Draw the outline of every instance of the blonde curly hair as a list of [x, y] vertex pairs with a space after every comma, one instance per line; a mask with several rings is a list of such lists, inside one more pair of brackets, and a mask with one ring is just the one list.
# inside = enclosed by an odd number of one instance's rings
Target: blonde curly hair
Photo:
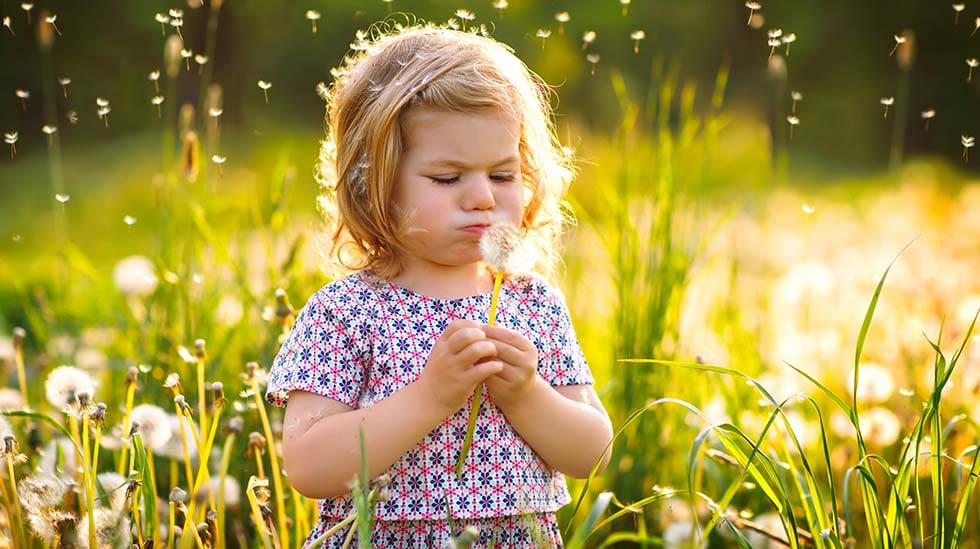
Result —
[[317, 173], [321, 191], [318, 201], [330, 239], [328, 272], [339, 275], [345, 271], [362, 270], [388, 280], [401, 272], [402, 232], [405, 219], [393, 204], [392, 195], [396, 172], [403, 149], [402, 118], [410, 108], [419, 106], [463, 112], [501, 110], [514, 116], [522, 123], [519, 146], [525, 191], [524, 213], [519, 226], [523, 241], [524, 270], [552, 279], [560, 259], [558, 241], [572, 219], [564, 197], [574, 173], [570, 152], [557, 139], [550, 100], [552, 89], [515, 56], [510, 48], [480, 32], [463, 32], [447, 27], [428, 24], [401, 25], [389, 21], [376, 24], [367, 32], [360, 32], [341, 66], [331, 71], [335, 78], [331, 86], [320, 90], [327, 103], [326, 137], [321, 143]]

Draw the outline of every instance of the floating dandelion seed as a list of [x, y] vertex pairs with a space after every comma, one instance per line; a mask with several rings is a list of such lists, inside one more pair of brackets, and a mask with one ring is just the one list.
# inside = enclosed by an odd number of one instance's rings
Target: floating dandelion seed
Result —
[[98, 107], [97, 112], [98, 116], [104, 120], [105, 127], [108, 128], [108, 115], [111, 111], [111, 107], [107, 104], [103, 106]]
[[218, 165], [219, 171], [219, 175], [223, 176], [222, 165], [226, 162], [227, 158], [223, 156], [217, 155], [213, 155], [211, 159], [214, 163]]
[[21, 99], [22, 106], [22, 110], [26, 111], [26, 101], [30, 96], [30, 92], [26, 90], [18, 89], [14, 92], [16, 96]]
[[792, 104], [791, 113], [794, 114], [796, 113], [797, 104], [803, 100], [803, 94], [796, 90], [791, 91]]
[[750, 0], [745, 3], [745, 5], [749, 10], [749, 16], [746, 24], [749, 25], [751, 22], [753, 15], [755, 11], [761, 9], [762, 5], [760, 2]]
[[793, 131], [795, 127], [800, 124], [800, 120], [797, 116], [793, 115], [787, 116], [787, 121], [790, 125], [790, 141], [793, 137]]
[[625, 16], [628, 14], [628, 9], [630, 2], [630, 0], [620, 0], [620, 3], [623, 7], [622, 11], [622, 15]]
[[7, 28], [10, 33], [14, 36], [16, 36], [15, 32], [13, 31], [12, 26], [11, 17], [9, 16], [4, 16], [2, 20], [3, 22], [3, 26]]
[[18, 139], [18, 132], [12, 132], [4, 133], [4, 140], [6, 144], [10, 145], [11, 154], [11, 158], [14, 159], [16, 154], [16, 147], [15, 145]]
[[[178, 34], [178, 38], [183, 42], [183, 39], [181, 31], [181, 27], [183, 26], [183, 21], [182, 17], [177, 17], [171, 16], [169, 23], [175, 30]], [[178, 10], [171, 10], [171, 15], [175, 11], [180, 11]]]
[[70, 200], [70, 195], [63, 193], [58, 193], [54, 195], [56, 199], [59, 203], [64, 204]]
[[34, 5], [33, 3], [23, 2], [20, 6], [22, 10], [26, 12], [27, 19], [27, 23], [31, 25], [31, 11]]
[[466, 30], [466, 23], [475, 19], [475, 14], [468, 10], [463, 9], [459, 9], [455, 11], [454, 15], [459, 18], [462, 22], [462, 30]]
[[596, 66], [600, 59], [600, 54], [596, 53], [591, 53], [586, 55], [586, 59], [592, 65], [591, 70], [591, 75], [595, 77], [596, 71]]
[[545, 46], [545, 40], [550, 37], [552, 32], [546, 29], [538, 29], [535, 36], [542, 39], [542, 50]]
[[53, 134], [57, 132], [57, 127], [50, 125], [44, 125], [41, 129], [42, 133], [46, 134], [48, 137], [49, 145], [51, 145], [53, 141]]
[[59, 36], [63, 36], [62, 35], [55, 22], [57, 19], [57, 14], [45, 17], [45, 22], [51, 25]]
[[936, 113], [936, 109], [929, 109], [921, 112], [920, 114], [921, 118], [925, 121], [924, 126], [927, 132], [929, 128], [929, 123], [931, 119], [935, 117]]
[[880, 99], [880, 103], [885, 107], [884, 110], [883, 118], [887, 119], [888, 110], [890, 106], [894, 104], [894, 97], [884, 97]]
[[154, 83], [156, 93], [159, 93], [159, 84], [158, 82], [161, 74], [160, 70], [154, 70], [149, 73], [148, 78], [150, 80]]
[[641, 30], [636, 30], [630, 33], [630, 39], [634, 41], [634, 49], [633, 47], [634, 54], [638, 54], [639, 44], [640, 41], [646, 38], [645, 31]]
[[63, 88], [63, 93], [65, 98], [68, 98], [67, 88], [71, 81], [70, 77], [58, 77], [58, 82]]
[[977, 58], [969, 58], [965, 60], [967, 65], [968, 65], [969, 69], [967, 80], [967, 82], [971, 82], [974, 69], [977, 68], [980, 63]]
[[564, 12], [560, 12], [555, 15], [555, 19], [558, 23], [558, 31], [560, 35], [564, 35], [564, 23], [570, 22], [570, 16], [569, 12], [565, 11]]
[[889, 55], [893, 55], [899, 47], [907, 42], [907, 37], [903, 35], [894, 34], [895, 45], [891, 51]]
[[326, 101], [329, 96], [329, 90], [325, 83], [321, 81], [316, 84], [315, 90], [316, 94], [323, 100]]
[[203, 70], [203, 66], [208, 62], [209, 58], [206, 56], [197, 53], [194, 57], [195, 62], [199, 67], [198, 75], [202, 74]]
[[582, 42], [583, 40], [582, 47], [583, 52], [588, 46], [594, 42], [597, 36], [595, 31], [586, 31], [583, 35]]
[[963, 156], [964, 162], [968, 162], [968, 153], [969, 149], [975, 145], [975, 137], [973, 136], [961, 135], [961, 143], [964, 149], [963, 152]]
[[263, 80], [258, 80], [257, 84], [260, 89], [262, 89], [265, 99], [265, 103], [268, 104], [269, 102], [268, 95], [268, 91], [272, 86], [271, 82], [267, 82]]
[[161, 24], [161, 31], [163, 36], [167, 35], [166, 34], [166, 24], [169, 23], [170, 19], [168, 16], [157, 12], [154, 17], [155, 20]]
[[217, 118], [221, 116], [223, 112], [223, 109], [217, 108], [210, 108], [209, 111], [209, 116], [213, 118]]
[[790, 45], [795, 42], [797, 38], [795, 33], [790, 33], [781, 37], [782, 44], [786, 46], [786, 51], [785, 53], [788, 58], [790, 52]]
[[770, 47], [770, 51], [768, 59], [771, 60], [775, 52], [775, 49], [781, 46], [781, 40], [778, 38], [768, 38], [768, 46]]
[[317, 33], [317, 22], [321, 17], [320, 11], [312, 10], [307, 10], [305, 16], [312, 24], [312, 31], [314, 34]]
[[815, 208], [811, 205], [807, 203], [803, 203], [801, 207], [801, 210], [806, 214], [811, 214], [815, 212]]
[[503, 17], [503, 10], [509, 6], [508, 0], [497, 0], [492, 3], [493, 8], [498, 10], [499, 17]]
[[78, 120], [78, 116], [76, 111], [72, 110], [70, 110], [66, 112], [66, 117], [67, 119], [72, 125], [77, 124]]
[[173, 18], [182, 19], [184, 14], [183, 15], [183, 10], [179, 9], [172, 8], [168, 10], [169, 17]]
[[190, 58], [194, 56], [192, 50], [182, 48], [180, 52], [181, 57], [185, 60], [187, 70], [190, 71]]
[[960, 13], [965, 10], [966, 4], [965, 2], [957, 2], [952, 4], [952, 8], [955, 12], [954, 25], [958, 25], [958, 21]]
[[124, 224], [131, 227], [133, 225], [137, 222], [137, 218], [134, 217], [130, 215], [126, 215], [123, 219]]
[[151, 99], [151, 103], [157, 107], [158, 111], [158, 118], [162, 118], [162, 108], [161, 106], [165, 99], [165, 97], [161, 95], [156, 95]]
[[971, 31], [971, 37], [975, 35], [980, 28], [980, 17], [976, 17], [975, 22], [975, 27], [973, 31], [972, 33]]

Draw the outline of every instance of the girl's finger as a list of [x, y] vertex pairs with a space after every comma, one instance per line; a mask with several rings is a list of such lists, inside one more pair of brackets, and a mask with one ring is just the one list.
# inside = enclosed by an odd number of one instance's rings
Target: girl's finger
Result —
[[522, 351], [529, 351], [535, 348], [532, 342], [525, 336], [519, 332], [497, 325], [483, 325], [482, 328], [488, 338], [506, 343], [511, 346]]

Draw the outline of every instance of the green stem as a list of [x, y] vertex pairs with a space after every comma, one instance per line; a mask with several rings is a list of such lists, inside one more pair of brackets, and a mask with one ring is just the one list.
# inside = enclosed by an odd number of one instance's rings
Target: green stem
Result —
[[124, 428], [123, 432], [124, 442], [121, 450], [120, 459], [117, 468], [117, 473], [124, 476], [129, 472], [125, 470], [127, 466], [127, 453], [129, 449], [129, 432], [131, 428], [131, 412], [133, 407], [133, 403], [135, 388], [135, 383], [131, 383], [127, 390], [126, 403], [124, 422]]
[[224, 491], [225, 481], [228, 472], [232, 450], [236, 437], [235, 432], [229, 434], [224, 443], [219, 473], [219, 492], [217, 506], [218, 517], [217, 518], [217, 532], [216, 547], [225, 547], [224, 540], [225, 510]]
[[[477, 420], [482, 402], [482, 392], [483, 386], [481, 382], [475, 389], [473, 394], [471, 410], [463, 443], [462, 449], [455, 467], [455, 471], [457, 478], [462, 478], [463, 473], [463, 469], [467, 455], [471, 446]], [[502, 271], [497, 271], [495, 278], [488, 320], [488, 325], [494, 325], [495, 323], [500, 290], [502, 281]]]
[[286, 523], [285, 494], [283, 489], [276, 449], [275, 440], [257, 382], [253, 377], [252, 390], [260, 416], [268, 445], [272, 478], [276, 501], [278, 526], [281, 533], [282, 547], [289, 547], [289, 529]]

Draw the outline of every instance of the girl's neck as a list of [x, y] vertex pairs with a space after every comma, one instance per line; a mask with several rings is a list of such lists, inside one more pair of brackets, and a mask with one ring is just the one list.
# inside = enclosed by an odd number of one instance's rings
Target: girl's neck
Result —
[[468, 265], [455, 267], [425, 268], [408, 266], [400, 273], [391, 279], [392, 283], [416, 293], [439, 299], [455, 299], [488, 293], [492, 291], [493, 285], [493, 277], [481, 262]]

